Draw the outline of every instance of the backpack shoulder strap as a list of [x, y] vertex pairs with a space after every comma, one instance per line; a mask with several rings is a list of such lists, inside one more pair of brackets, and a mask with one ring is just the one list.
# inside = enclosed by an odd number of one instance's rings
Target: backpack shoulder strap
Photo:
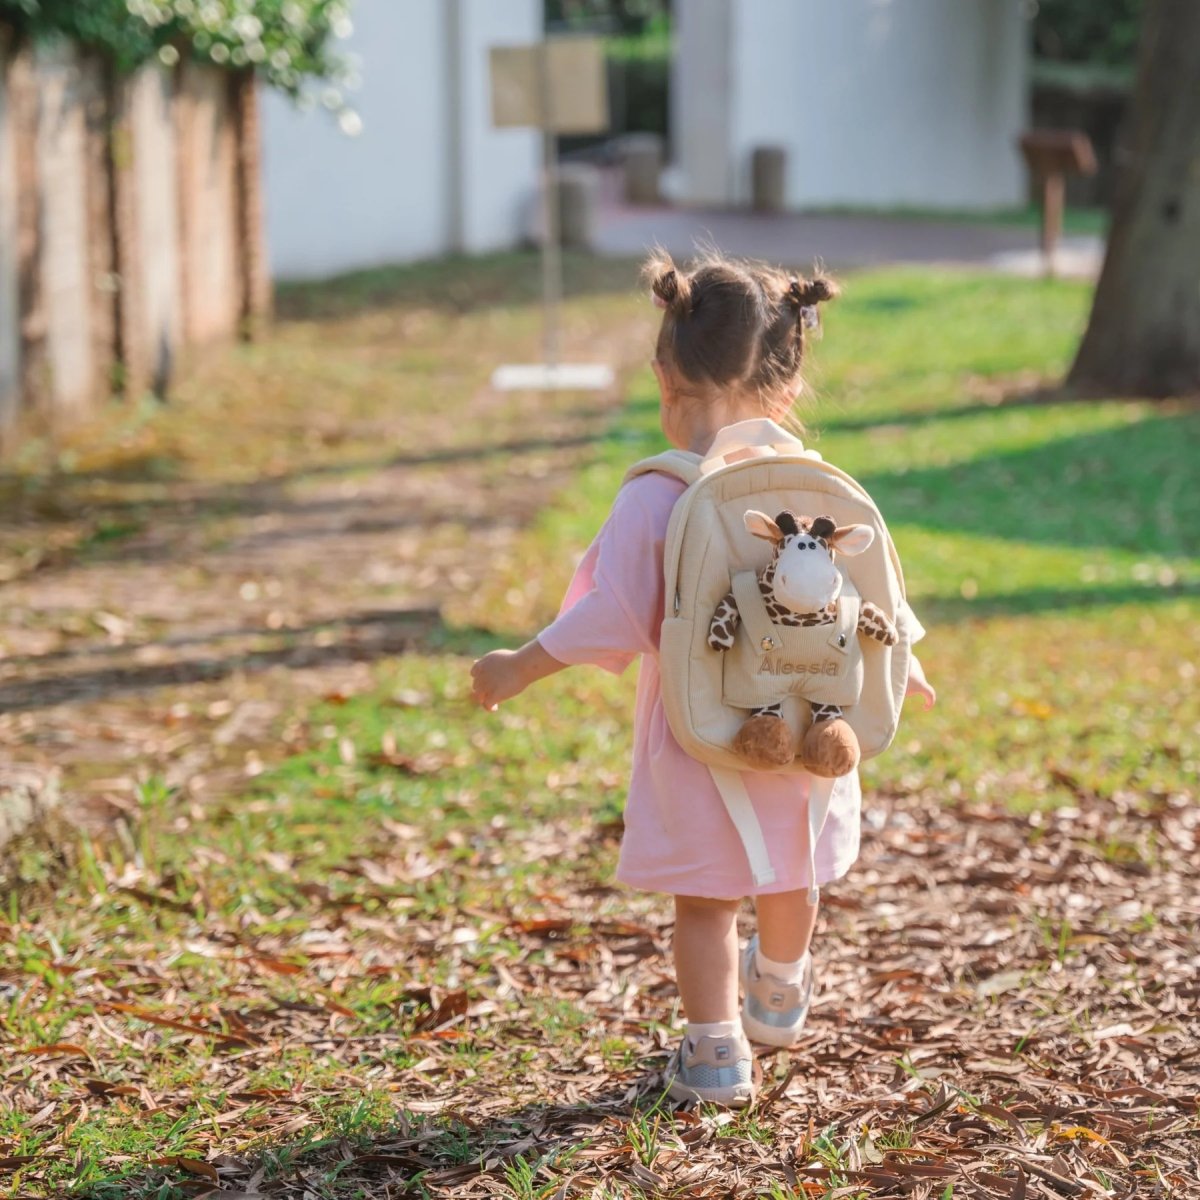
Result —
[[679, 480], [689, 487], [700, 478], [700, 456], [691, 452], [673, 449], [639, 461], [629, 468], [624, 476], [623, 484], [642, 474], [655, 473], [666, 474]]

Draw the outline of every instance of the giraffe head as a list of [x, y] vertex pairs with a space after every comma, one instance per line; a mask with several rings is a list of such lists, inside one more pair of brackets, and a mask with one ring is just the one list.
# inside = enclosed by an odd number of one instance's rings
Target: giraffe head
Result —
[[799, 517], [786, 509], [773, 520], [758, 510], [749, 510], [744, 517], [745, 527], [752, 535], [770, 541], [774, 548], [772, 588], [777, 601], [797, 613], [819, 612], [836, 601], [842, 589], [843, 578], [835, 563], [835, 554], [856, 555], [866, 550], [874, 541], [874, 529], [864, 524], [837, 527], [829, 516]]

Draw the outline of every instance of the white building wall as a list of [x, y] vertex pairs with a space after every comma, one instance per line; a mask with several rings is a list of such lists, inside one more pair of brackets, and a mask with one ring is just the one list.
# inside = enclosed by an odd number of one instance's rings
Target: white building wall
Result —
[[460, 249], [474, 253], [513, 246], [527, 223], [525, 217], [534, 198], [541, 168], [541, 135], [522, 129], [493, 129], [491, 122], [489, 48], [494, 45], [525, 44], [539, 40], [542, 34], [542, 0], [461, 0], [459, 80], [460, 154], [461, 218]]
[[[704, 33], [710, 57], [726, 45], [731, 85], [727, 93], [729, 185], [722, 201], [739, 204], [749, 198], [751, 153], [756, 145], [782, 145], [788, 154], [788, 205], [795, 207], [835, 204], [983, 208], [1021, 201], [1025, 179], [1015, 142], [1027, 119], [1027, 27], [1017, 4], [1008, 0], [725, 0], [729, 8], [730, 29], [713, 20]], [[690, 184], [703, 167], [689, 151], [686, 132], [681, 141], [690, 199], [713, 203], [708, 189]], [[689, 86], [686, 78], [710, 67], [693, 65], [679, 53], [675, 84], [681, 91]], [[703, 0], [706, 7], [721, 6], [722, 0]], [[680, 5], [688, 21], [690, 4]]]
[[361, 135], [352, 138], [342, 132], [333, 116], [322, 109], [302, 113], [285, 97], [270, 90], [263, 95], [264, 170], [269, 254], [272, 275], [292, 277], [314, 276], [436, 254], [442, 247], [446, 201], [443, 162], [446, 117], [440, 83], [442, 62], [442, 0], [361, 0], [353, 6], [354, 32], [343, 46], [362, 59], [363, 86], [351, 98], [364, 123]]
[[537, 183], [538, 139], [534, 132], [491, 130], [487, 46], [533, 40], [540, 34], [540, 0], [356, 0], [352, 10], [355, 29], [343, 48], [361, 58], [362, 87], [348, 97], [364, 123], [360, 136], [348, 138], [328, 111], [299, 112], [284, 96], [264, 94], [264, 152], [268, 241], [272, 274], [283, 277], [306, 277], [436, 255], [458, 249], [474, 251], [515, 245], [521, 234], [520, 212]]
[[730, 32], [733, 16], [729, 0], [684, 0], [675, 4], [675, 46], [669, 99], [671, 125], [676, 159], [681, 171], [681, 200], [699, 205], [723, 205], [732, 201], [736, 183], [731, 156], [731, 98], [734, 76], [734, 63], [730, 48]]

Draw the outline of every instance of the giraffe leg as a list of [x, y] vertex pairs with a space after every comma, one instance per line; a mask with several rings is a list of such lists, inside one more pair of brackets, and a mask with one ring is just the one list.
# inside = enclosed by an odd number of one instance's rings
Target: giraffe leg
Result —
[[861, 756], [857, 736], [842, 716], [839, 706], [813, 704], [813, 720], [801, 743], [799, 755], [804, 766], [812, 774], [824, 777], [838, 777], [849, 773], [857, 767]]
[[782, 717], [782, 705], [776, 704], [768, 707], [757, 709], [746, 719], [734, 739], [733, 749], [752, 769], [771, 769], [790, 765], [795, 756], [794, 741], [791, 731]]

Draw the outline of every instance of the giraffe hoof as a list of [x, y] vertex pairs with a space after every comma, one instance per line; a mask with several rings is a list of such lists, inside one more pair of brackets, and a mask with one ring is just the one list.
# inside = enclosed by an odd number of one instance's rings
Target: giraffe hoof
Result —
[[781, 717], [768, 714], [761, 714], [747, 718], [734, 738], [733, 750], [754, 769], [768, 769], [788, 766], [793, 762], [795, 754], [792, 734], [786, 723]]
[[835, 778], [848, 774], [858, 766], [861, 756], [857, 735], [842, 717], [814, 723], [808, 730], [801, 744], [800, 755], [803, 765], [811, 774], [829, 778]]

